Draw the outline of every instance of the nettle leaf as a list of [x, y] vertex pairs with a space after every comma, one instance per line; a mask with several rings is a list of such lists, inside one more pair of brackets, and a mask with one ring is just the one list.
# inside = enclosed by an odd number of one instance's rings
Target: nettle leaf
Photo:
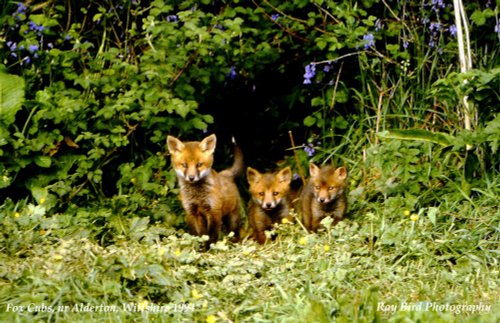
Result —
[[24, 99], [24, 94], [25, 84], [24, 79], [18, 76], [4, 73], [0, 71], [0, 121], [3, 121], [6, 125], [10, 125], [14, 122], [16, 114], [22, 106]]
[[481, 26], [486, 24], [486, 19], [495, 15], [494, 11], [492, 9], [488, 8], [489, 9], [483, 10], [485, 11], [477, 10], [471, 15], [471, 19], [476, 25]]

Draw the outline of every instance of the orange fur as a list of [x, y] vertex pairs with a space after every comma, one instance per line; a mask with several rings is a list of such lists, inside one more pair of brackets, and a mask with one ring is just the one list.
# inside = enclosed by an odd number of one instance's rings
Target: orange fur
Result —
[[347, 210], [347, 199], [346, 195], [347, 187], [347, 170], [344, 166], [336, 169], [331, 166], [325, 166], [319, 167], [313, 163], [310, 163], [310, 178], [302, 191], [301, 195], [302, 217], [304, 226], [312, 232], [316, 232], [319, 227], [321, 220], [328, 216], [332, 217], [335, 224], [342, 220]]
[[287, 218], [290, 222], [293, 218], [289, 215], [290, 205], [289, 192], [292, 175], [291, 168], [287, 167], [275, 173], [266, 173], [262, 174], [250, 167], [247, 170], [247, 176], [251, 198], [248, 208], [249, 223], [253, 230], [253, 238], [262, 244], [266, 241], [265, 231], [270, 229], [274, 223], [281, 223], [282, 219]]
[[177, 175], [180, 187], [180, 199], [186, 213], [186, 220], [191, 234], [199, 236], [206, 235], [210, 236], [206, 247], [218, 240], [223, 222], [228, 230], [234, 232], [236, 241], [239, 237], [240, 217], [240, 195], [233, 179], [243, 172], [243, 157], [240, 149], [235, 145], [234, 162], [232, 167], [218, 173], [212, 169], [213, 161], [213, 155], [216, 145], [216, 136], [212, 134], [201, 141], [183, 142], [172, 136], [167, 136], [167, 144], [171, 157], [173, 167]]

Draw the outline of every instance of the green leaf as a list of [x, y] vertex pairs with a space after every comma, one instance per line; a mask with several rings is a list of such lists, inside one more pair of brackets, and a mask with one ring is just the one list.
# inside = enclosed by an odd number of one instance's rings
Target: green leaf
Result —
[[476, 25], [481, 26], [485, 24], [486, 22], [486, 18], [485, 14], [481, 11], [480, 10], [476, 10], [471, 16], [471, 19]]
[[437, 214], [439, 209], [436, 207], [430, 207], [427, 214], [429, 219], [433, 225], [436, 225], [436, 214]]
[[325, 105], [324, 104], [324, 100], [320, 97], [316, 97], [311, 100], [311, 106], [316, 107]]
[[308, 127], [313, 126], [316, 122], [316, 118], [312, 116], [307, 116], [304, 120], [304, 125]]
[[24, 92], [25, 84], [24, 79], [18, 76], [7, 74], [0, 71], [0, 121], [3, 121], [6, 125], [10, 125], [14, 122], [16, 114], [21, 107], [24, 101]]
[[34, 159], [36, 165], [37, 165], [44, 168], [49, 168], [51, 165], [51, 158], [47, 156], [36, 156]]
[[424, 141], [436, 143], [446, 147], [446, 146], [450, 146], [456, 141], [454, 137], [448, 134], [439, 132], [434, 132], [426, 130], [420, 129], [412, 129], [408, 130], [395, 130], [385, 131], [377, 133], [377, 137], [388, 139], [400, 139], [405, 140]]
[[201, 130], [205, 130], [207, 128], [207, 124], [202, 120], [199, 118], [197, 117], [192, 120], [193, 126], [197, 129]]

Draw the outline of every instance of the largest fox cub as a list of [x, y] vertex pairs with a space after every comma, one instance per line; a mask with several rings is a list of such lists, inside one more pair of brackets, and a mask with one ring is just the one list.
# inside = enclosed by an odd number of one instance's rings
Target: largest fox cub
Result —
[[231, 168], [224, 170], [219, 173], [212, 169], [213, 155], [216, 145], [216, 136], [212, 134], [201, 141], [183, 142], [172, 136], [167, 136], [167, 145], [171, 156], [174, 169], [177, 175], [180, 187], [180, 199], [185, 210], [187, 223], [191, 234], [199, 236], [208, 235], [207, 247], [218, 240], [219, 234], [223, 221], [228, 231], [233, 231], [237, 240], [239, 236], [240, 216], [240, 198], [237, 187], [234, 182], [234, 178], [243, 172], [243, 157], [240, 149], [235, 144], [234, 157], [234, 162]]

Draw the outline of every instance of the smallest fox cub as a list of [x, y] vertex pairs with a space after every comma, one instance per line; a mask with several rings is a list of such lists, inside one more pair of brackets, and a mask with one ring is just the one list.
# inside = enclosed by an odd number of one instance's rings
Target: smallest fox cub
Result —
[[247, 178], [249, 185], [249, 189], [251, 196], [248, 207], [249, 223], [253, 230], [253, 238], [263, 245], [266, 240], [265, 231], [270, 229], [274, 223], [280, 223], [285, 218], [291, 222], [293, 218], [289, 215], [290, 205], [289, 194], [290, 184], [292, 177], [292, 172], [289, 166], [275, 173], [261, 173], [250, 167], [247, 168]]
[[314, 232], [318, 230], [321, 220], [328, 216], [332, 217], [335, 224], [342, 220], [347, 210], [347, 199], [346, 195], [347, 185], [347, 169], [344, 167], [335, 168], [328, 165], [320, 167], [311, 162], [309, 166], [310, 175], [310, 179], [302, 191], [301, 196], [303, 223], [307, 230]]

